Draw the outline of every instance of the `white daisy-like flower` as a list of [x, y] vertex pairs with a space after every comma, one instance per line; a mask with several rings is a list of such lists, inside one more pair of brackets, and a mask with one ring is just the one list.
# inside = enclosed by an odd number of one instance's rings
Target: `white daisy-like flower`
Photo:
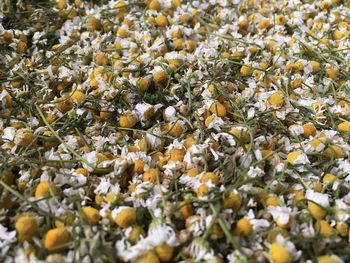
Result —
[[303, 134], [304, 132], [304, 130], [302, 126], [300, 125], [293, 125], [289, 127], [289, 130], [293, 136], [297, 136]]
[[338, 200], [335, 200], [336, 214], [335, 213], [336, 218], [342, 222], [343, 222], [347, 221], [350, 217], [350, 205], [345, 202], [345, 201], [341, 199], [336, 199]]
[[247, 212], [246, 216], [249, 220], [251, 225], [252, 225], [254, 231], [260, 230], [266, 228], [270, 226], [269, 222], [265, 219], [256, 219], [255, 215], [252, 209], [249, 209], [248, 214]]
[[276, 223], [277, 222], [281, 225], [287, 225], [289, 222], [292, 215], [292, 212], [290, 207], [283, 207], [279, 206], [275, 207], [273, 206], [269, 206], [267, 210], [273, 217]]
[[116, 242], [116, 248], [120, 256], [126, 261], [133, 261], [145, 252], [153, 249], [157, 246], [165, 243], [172, 247], [178, 245], [179, 243], [177, 238], [175, 232], [172, 227], [164, 223], [159, 219], [154, 219], [150, 225], [147, 237], [141, 239], [137, 244], [133, 245], [129, 243], [124, 239], [120, 240]]
[[177, 238], [176, 233], [173, 228], [169, 225], [163, 222], [163, 220], [159, 218], [155, 218], [151, 223], [148, 232], [148, 236], [147, 238], [152, 242], [154, 246], [160, 245], [165, 243], [172, 247], [176, 246], [180, 243], [179, 242]]
[[173, 106], [168, 106], [164, 111], [163, 115], [166, 121], [170, 122], [172, 121], [176, 121], [177, 117], [176, 116], [177, 111], [176, 110]]
[[10, 245], [16, 241], [16, 231], [8, 231], [8, 229], [1, 224], [0, 225], [0, 242], [1, 254], [4, 255], [9, 248]]
[[189, 217], [186, 221], [186, 226], [188, 231], [194, 236], [200, 236], [205, 232], [206, 226], [205, 219], [204, 221], [205, 216], [201, 216], [197, 215], [199, 216], [195, 216]]
[[301, 256], [302, 255], [302, 251], [296, 249], [296, 248], [293, 242], [292, 242], [286, 238], [279, 234], [278, 236], [277, 234], [276, 241], [274, 241], [278, 243], [288, 250], [290, 254], [293, 258], [293, 262], [294, 261], [298, 260]]
[[224, 124], [225, 124], [225, 123], [222, 118], [218, 117], [219, 116], [214, 115], [214, 117], [208, 126], [208, 129], [214, 129], [219, 132], [220, 130], [221, 132], [221, 130], [220, 126]]
[[258, 167], [254, 167], [250, 166], [248, 171], [247, 175], [252, 178], [261, 177], [263, 177], [265, 173], [262, 169]]
[[93, 192], [99, 195], [104, 195], [108, 193], [119, 193], [120, 191], [120, 187], [118, 183], [112, 184], [110, 183], [110, 179], [106, 178], [102, 178], [99, 184]]
[[329, 196], [326, 194], [316, 192], [315, 191], [311, 189], [307, 189], [306, 193], [305, 194], [305, 198], [314, 202], [326, 208], [330, 207]]
[[189, 252], [192, 258], [197, 261], [205, 260], [209, 260], [213, 258], [214, 256], [214, 252], [210, 247], [208, 242], [202, 238], [200, 237], [196, 237], [191, 243], [188, 248], [189, 250]]
[[13, 141], [15, 137], [16, 133], [16, 129], [12, 127], [6, 127], [3, 131], [2, 139], [10, 141]]

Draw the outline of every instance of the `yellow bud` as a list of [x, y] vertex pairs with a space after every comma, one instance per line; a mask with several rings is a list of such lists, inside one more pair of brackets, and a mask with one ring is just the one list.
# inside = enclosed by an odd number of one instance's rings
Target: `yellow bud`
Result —
[[200, 172], [200, 170], [196, 167], [189, 169], [186, 173], [187, 176], [193, 177], [197, 176]]
[[349, 121], [345, 121], [339, 124], [338, 125], [337, 127], [338, 131], [343, 132], [350, 132], [350, 123]]
[[253, 233], [253, 229], [249, 219], [244, 217], [239, 220], [238, 220], [235, 231], [236, 234], [244, 236], [249, 236]]
[[320, 232], [320, 234], [324, 237], [329, 237], [335, 234], [334, 230], [326, 220], [321, 220], [317, 222], [315, 226], [315, 229]]
[[322, 182], [326, 184], [334, 182], [336, 179], [337, 181], [337, 177], [334, 175], [330, 173], [328, 173], [324, 175], [322, 179]]
[[183, 133], [183, 129], [181, 125], [177, 122], [175, 124], [171, 125], [170, 126], [170, 130], [169, 128], [168, 133], [170, 136], [177, 137], [181, 137], [179, 136]]
[[108, 56], [105, 54], [100, 52], [96, 54], [95, 57], [95, 61], [97, 65], [104, 66], [108, 64]]
[[183, 61], [180, 59], [169, 59], [168, 61], [169, 65], [174, 66], [172, 67], [178, 68], [182, 66], [183, 65]]
[[84, 207], [82, 208], [82, 212], [84, 220], [88, 222], [89, 223], [93, 224], [97, 224], [98, 223], [100, 219], [100, 215], [98, 210], [92, 207], [88, 206], [89, 207]]
[[316, 219], [322, 219], [326, 217], [327, 213], [328, 212], [321, 207], [313, 202], [309, 201], [308, 204], [308, 209], [313, 217]]
[[4, 41], [4, 42], [9, 43], [11, 43], [13, 39], [13, 34], [11, 32], [7, 31], [3, 33], [2, 38]]
[[270, 248], [269, 253], [270, 261], [271, 259], [272, 263], [291, 263], [292, 261], [292, 256], [288, 250], [285, 247], [278, 243], [273, 243]]
[[115, 220], [116, 224], [120, 227], [122, 228], [126, 228], [132, 225], [136, 222], [136, 212], [134, 208], [127, 207], [129, 208], [125, 208], [116, 215]]
[[317, 258], [317, 263], [340, 263], [344, 262], [337, 256], [333, 255], [323, 255], [325, 256], [321, 256]]
[[249, 143], [251, 139], [250, 136], [250, 135], [247, 129], [238, 127], [234, 127], [228, 132], [244, 142], [245, 143]]
[[293, 80], [291, 84], [292, 88], [295, 89], [302, 87], [302, 80], [299, 78], [297, 78]]
[[25, 53], [27, 49], [27, 43], [24, 41], [19, 41], [17, 45], [17, 51], [20, 53]]
[[157, 16], [155, 20], [156, 24], [160, 27], [165, 27], [169, 24], [168, 23], [166, 16], [162, 15], [158, 15], [160, 16]]
[[322, 155], [329, 158], [343, 158], [347, 155], [346, 154], [341, 146], [335, 145], [330, 145], [323, 151]]
[[182, 2], [182, 0], [172, 0], [172, 5], [175, 9], [181, 6]]
[[209, 189], [207, 185], [205, 184], [201, 184], [198, 188], [196, 194], [197, 192], [197, 196], [200, 197], [202, 197], [206, 195], [209, 191]]
[[296, 164], [296, 162], [298, 158], [298, 157], [302, 155], [302, 153], [298, 151], [292, 151], [294, 152], [290, 152], [287, 156], [287, 161], [292, 165]]
[[66, 9], [68, 6], [66, 2], [64, 1], [66, 0], [58, 0], [57, 4], [57, 8], [63, 10], [61, 9]]
[[327, 67], [326, 72], [327, 77], [331, 78], [333, 80], [337, 80], [339, 73], [339, 69], [335, 68], [328, 68]]
[[184, 202], [182, 202], [179, 204], [180, 208], [180, 212], [183, 219], [186, 219], [192, 215], [193, 215], [194, 211], [192, 206], [191, 204], [187, 204]]
[[249, 21], [247, 19], [243, 19], [239, 21], [238, 22], [237, 26], [241, 29], [243, 30], [247, 30], [249, 25]]
[[100, 20], [94, 17], [89, 17], [87, 20], [87, 30], [90, 31], [100, 30], [102, 28], [102, 24]]
[[137, 84], [140, 89], [142, 92], [146, 92], [148, 89], [150, 85], [149, 81], [145, 78], [141, 77], [137, 80]]
[[166, 244], [159, 245], [155, 247], [155, 252], [158, 257], [160, 261], [161, 262], [168, 262], [172, 259], [173, 255], [173, 252], [174, 248], [165, 243]]
[[214, 102], [210, 107], [210, 109], [209, 109], [211, 113], [215, 114], [220, 117], [225, 117], [227, 113], [226, 110], [225, 106], [219, 102]]
[[320, 63], [317, 61], [310, 61], [311, 67], [312, 65], [313, 73], [316, 73], [320, 71], [321, 67]]
[[339, 40], [340, 39], [344, 37], [342, 36], [344, 36], [342, 32], [338, 30], [335, 30], [333, 33], [333, 37], [335, 40]]
[[208, 128], [211, 122], [214, 120], [215, 116], [213, 115], [211, 115], [206, 118], [205, 119], [205, 126]]
[[144, 168], [145, 164], [143, 160], [141, 159], [139, 159], [135, 161], [134, 164], [133, 170], [135, 173], [139, 173], [140, 174], [144, 172]]
[[316, 130], [315, 126], [311, 123], [306, 123], [308, 124], [304, 124], [303, 127], [304, 132], [303, 135], [305, 138], [309, 138], [311, 136], [315, 136], [316, 134]]
[[190, 40], [186, 40], [185, 43], [185, 47], [188, 52], [193, 52], [195, 49], [197, 45], [196, 41], [189, 39]]
[[114, 6], [114, 8], [116, 8], [118, 12], [116, 12], [120, 15], [121, 13], [121, 15], [126, 13], [128, 10], [126, 3], [123, 1], [118, 1]]
[[261, 29], [267, 29], [271, 27], [271, 23], [270, 23], [269, 19], [262, 19], [259, 23], [260, 30]]
[[280, 92], [276, 92], [274, 93], [270, 96], [268, 100], [271, 105], [275, 107], [279, 107], [278, 108], [283, 106], [284, 102], [284, 100], [283, 96]]
[[18, 240], [21, 244], [22, 243], [26, 241], [29, 242], [33, 242], [33, 237], [37, 237], [39, 234], [38, 229], [37, 222], [34, 216], [26, 214], [25, 215], [21, 215], [17, 220], [15, 224], [15, 228], [17, 233]]
[[158, 177], [159, 177], [158, 170], [157, 170], [153, 168], [150, 169], [146, 172], [143, 174], [143, 181], [145, 181], [149, 182], [154, 183], [156, 182]]
[[241, 206], [242, 202], [240, 196], [238, 194], [234, 193], [230, 193], [229, 196], [225, 197], [223, 201], [223, 207], [226, 209], [230, 209], [228, 208], [235, 210], [233, 211], [238, 211]]
[[160, 10], [161, 5], [160, 4], [158, 0], [151, 0], [149, 4], [148, 3], [148, 7], [150, 10], [154, 10], [156, 11]]
[[243, 76], [247, 77], [252, 75], [253, 71], [252, 67], [248, 65], [243, 65], [240, 69], [240, 74]]
[[1, 181], [2, 181], [7, 184], [10, 185], [14, 183], [15, 181], [16, 176], [15, 175], [11, 170], [6, 170], [0, 174]]
[[153, 73], [153, 79], [156, 81], [154, 82], [165, 84], [167, 82], [168, 78], [168, 74], [164, 71], [157, 71]]
[[205, 183], [211, 181], [213, 184], [218, 185], [220, 180], [219, 176], [216, 174], [212, 172], [207, 172], [201, 177], [200, 181], [201, 183]]
[[23, 147], [32, 147], [36, 145], [37, 141], [37, 136], [32, 133], [31, 131], [25, 130], [19, 130], [21, 131], [21, 135], [19, 131], [17, 133], [18, 136], [16, 137], [15, 142], [18, 146]]
[[295, 62], [294, 65], [295, 70], [300, 71], [302, 71], [304, 68], [304, 64], [299, 60]]
[[265, 200], [265, 205], [268, 206], [273, 206], [275, 207], [280, 206], [280, 203], [278, 198], [274, 196], [268, 196]]
[[73, 105], [70, 99], [69, 98], [64, 96], [60, 98], [55, 101], [55, 106], [61, 113], [65, 113], [72, 109], [73, 107]]
[[192, 146], [197, 144], [197, 140], [194, 139], [194, 138], [188, 137], [190, 138], [186, 138], [184, 145], [186, 149], [188, 149]]
[[63, 227], [59, 228], [56, 228], [49, 230], [46, 234], [44, 241], [44, 246], [46, 249], [53, 250], [61, 250], [60, 247], [66, 244], [70, 241], [70, 237], [71, 237], [70, 233], [67, 228]]
[[144, 238], [146, 234], [142, 227], [138, 225], [134, 225], [136, 226], [133, 226], [128, 238], [129, 240], [132, 244], [136, 244], [143, 236]]
[[339, 235], [345, 237], [347, 234], [349, 230], [349, 228], [347, 224], [342, 222], [338, 223], [336, 226], [336, 230]]
[[120, 126], [124, 128], [131, 128], [135, 126], [137, 122], [137, 118], [131, 113], [125, 113], [120, 117], [119, 122]]
[[85, 176], [88, 176], [89, 174], [89, 172], [84, 168], [77, 168], [75, 171], [76, 173], [81, 174]]
[[79, 104], [83, 103], [85, 100], [85, 93], [79, 90], [74, 90], [70, 95], [70, 99], [74, 102], [75, 102]]
[[185, 151], [182, 149], [174, 148], [170, 150], [170, 156], [169, 161], [177, 161], [182, 162], [185, 154]]
[[160, 262], [158, 257], [157, 257], [156, 253], [152, 251], [149, 251], [147, 252], [136, 259], [133, 263], [158, 263]]
[[128, 32], [127, 30], [123, 28], [119, 28], [117, 31], [117, 35], [121, 38], [125, 38], [128, 37]]
[[322, 191], [322, 187], [323, 187], [321, 182], [317, 181], [313, 183], [313, 188], [315, 192], [321, 192]]
[[56, 187], [53, 183], [46, 181], [41, 181], [37, 186], [35, 192], [35, 197], [38, 198], [46, 198], [51, 196], [52, 194], [55, 195], [59, 192], [58, 191]]
[[284, 15], [280, 15], [276, 16], [276, 24], [279, 25], [284, 25], [286, 21], [286, 19]]

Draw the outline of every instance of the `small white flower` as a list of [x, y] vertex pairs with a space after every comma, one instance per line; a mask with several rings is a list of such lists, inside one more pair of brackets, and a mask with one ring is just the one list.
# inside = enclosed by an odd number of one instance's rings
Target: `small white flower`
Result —
[[288, 207], [284, 207], [276, 206], [278, 207], [269, 206], [267, 210], [273, 217], [275, 221], [282, 225], [284, 225], [288, 224], [289, 221], [292, 213], [290, 208]]
[[264, 172], [261, 168], [257, 167], [250, 166], [247, 175], [252, 178], [260, 177], [264, 176], [265, 173]]
[[326, 208], [330, 206], [329, 199], [328, 195], [326, 194], [315, 192], [315, 191], [311, 189], [307, 189], [305, 196], [305, 198], [310, 200]]
[[276, 238], [276, 242], [280, 244], [287, 249], [292, 256], [294, 261], [298, 260], [302, 254], [302, 251], [298, 251], [293, 243], [281, 235], [279, 233]]
[[164, 111], [164, 116], [166, 120], [170, 122], [172, 121], [176, 121], [177, 117], [176, 119], [176, 109], [172, 106], [168, 106]]
[[189, 251], [193, 259], [197, 261], [205, 260], [209, 260], [213, 258], [214, 256], [214, 252], [210, 247], [208, 242], [202, 238], [198, 237], [196, 238], [195, 238], [189, 246]]
[[115, 183], [114, 185], [110, 183], [110, 180], [105, 178], [102, 178], [99, 184], [96, 188], [94, 192], [95, 193], [99, 195], [104, 195], [108, 193], [119, 193], [120, 191], [120, 187], [118, 183]]
[[249, 210], [246, 216], [249, 220], [252, 226], [254, 231], [266, 228], [270, 226], [270, 223], [265, 219], [257, 219], [256, 220], [255, 215], [252, 209], [249, 209]]
[[[98, 153], [95, 151], [94, 151], [84, 154], [84, 158], [86, 159], [88, 163], [92, 165], [94, 167], [96, 167], [98, 159], [96, 154]], [[88, 165], [84, 163], [83, 162], [83, 167], [90, 172], [94, 171], [93, 170], [93, 168]]]
[[221, 130], [220, 126], [224, 124], [225, 122], [222, 120], [223, 119], [217, 116], [215, 114], [214, 117], [208, 126], [208, 129], [215, 129], [217, 131], [221, 131]]
[[289, 130], [293, 136], [297, 136], [303, 134], [304, 132], [304, 130], [302, 126], [300, 125], [291, 125], [289, 128]]
[[12, 127], [6, 127], [3, 131], [2, 139], [12, 141], [14, 140], [16, 133], [16, 129]]

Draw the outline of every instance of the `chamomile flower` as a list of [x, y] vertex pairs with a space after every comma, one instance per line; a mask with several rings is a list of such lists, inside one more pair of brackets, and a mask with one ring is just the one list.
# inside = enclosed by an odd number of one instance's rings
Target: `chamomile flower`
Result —
[[302, 252], [297, 250], [292, 242], [287, 239], [285, 239], [282, 235], [278, 235], [275, 242], [270, 245], [269, 254], [269, 259], [274, 263], [292, 262], [299, 259], [302, 253]]
[[189, 246], [189, 252], [192, 258], [197, 261], [204, 260], [209, 260], [213, 258], [214, 256], [214, 251], [210, 249], [208, 244], [207, 241], [200, 237], [196, 237]]
[[282, 228], [288, 228], [291, 226], [293, 219], [293, 214], [290, 208], [286, 207], [282, 207], [278, 206], [277, 207], [269, 206], [267, 210], [272, 216], [277, 226], [281, 227]]
[[[339, 0], [309, 1], [212, 1], [150, 0], [143, 4], [133, 0], [100, 1], [92, 5], [80, 0], [56, 0], [41, 6], [19, 2], [14, 10], [7, 2], [1, 3], [0, 22], [0, 146], [1, 152], [0, 187], [4, 188], [0, 195], [0, 245], [0, 261], [101, 261], [113, 254], [122, 262], [219, 261], [246, 262], [347, 262], [347, 246], [350, 197], [346, 192], [350, 185], [349, 141], [350, 137], [349, 68], [349, 23], [347, 15], [350, 5]], [[316, 235], [323, 237], [317, 241], [319, 250], [304, 251], [313, 246]]]

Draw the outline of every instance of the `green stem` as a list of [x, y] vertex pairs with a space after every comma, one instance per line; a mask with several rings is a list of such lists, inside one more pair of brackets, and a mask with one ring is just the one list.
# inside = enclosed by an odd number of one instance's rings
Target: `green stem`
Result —
[[94, 165], [90, 163], [84, 158], [81, 156], [68, 145], [58, 134], [47, 121], [45, 117], [37, 104], [35, 106], [41, 118], [45, 124], [48, 128], [59, 141], [65, 146], [67, 150], [73, 154], [77, 159], [83, 162], [91, 168], [94, 168]]

